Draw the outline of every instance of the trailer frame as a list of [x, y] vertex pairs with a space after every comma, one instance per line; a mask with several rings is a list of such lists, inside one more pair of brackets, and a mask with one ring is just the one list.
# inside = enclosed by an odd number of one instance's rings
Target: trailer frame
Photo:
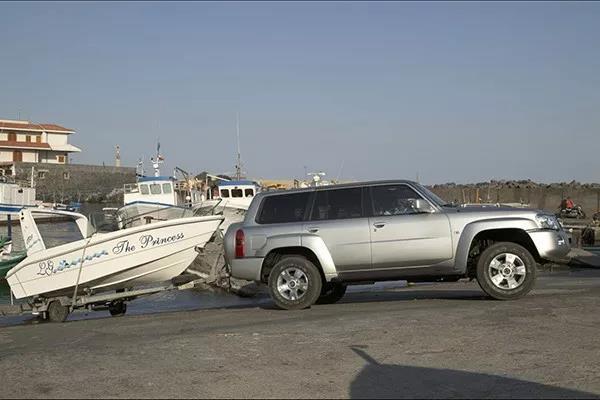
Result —
[[[76, 296], [74, 302], [72, 297], [66, 296], [60, 296], [44, 297], [40, 296], [30, 299], [29, 303], [15, 304], [0, 309], [0, 315], [20, 315], [28, 313], [39, 316], [51, 322], [64, 322], [70, 313], [77, 309], [86, 308], [90, 310], [97, 311], [108, 309], [113, 316], [123, 315], [126, 311], [126, 303], [140, 297], [167, 291], [180, 290], [188, 290], [206, 282], [205, 278], [200, 278], [187, 281], [179, 284], [173, 283], [166, 285], [151, 286], [137, 289], [132, 288], [119, 291], [113, 291], [96, 293], [87, 293]], [[111, 310], [121, 311], [123, 312], [114, 312]]]

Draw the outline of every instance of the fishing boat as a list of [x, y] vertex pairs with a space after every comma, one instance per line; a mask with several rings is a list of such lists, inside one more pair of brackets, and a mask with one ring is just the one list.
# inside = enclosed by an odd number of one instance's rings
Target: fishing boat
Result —
[[208, 175], [218, 180], [216, 187], [212, 189], [208, 188], [203, 195], [203, 200], [201, 203], [194, 205], [194, 209], [197, 213], [204, 214], [210, 213], [215, 214], [222, 214], [225, 219], [220, 228], [222, 232], [226, 231], [230, 224], [242, 221], [253, 199], [261, 189], [260, 185], [255, 181], [241, 179], [231, 180], [218, 176]]
[[165, 207], [171, 206], [190, 207], [194, 204], [201, 202], [201, 192], [195, 189], [193, 180], [186, 171], [176, 166], [174, 173], [178, 171], [183, 174], [183, 179], [178, 180], [175, 175], [171, 176], [165, 176], [161, 175], [160, 167], [164, 162], [164, 158], [160, 151], [160, 143], [158, 143], [156, 155], [150, 159], [154, 174], [151, 176], [145, 176], [144, 164], [143, 160], [139, 160], [136, 170], [137, 182], [124, 185], [124, 207], [133, 204], [137, 204], [142, 211], [153, 205]]
[[0, 212], [7, 227], [7, 232], [6, 236], [0, 236], [0, 279], [5, 278], [7, 272], [26, 257], [26, 251], [23, 250], [19, 251], [15, 251], [13, 247], [12, 236], [12, 220], [17, 217], [22, 207], [9, 204], [0, 204]]
[[[24, 209], [20, 212], [21, 228], [27, 251], [27, 257], [8, 272], [6, 277], [15, 299], [28, 298], [35, 302], [39, 300], [126, 289], [170, 280], [179, 275], [190, 265], [198, 253], [211, 238], [223, 220], [222, 216], [209, 216], [182, 218], [158, 222], [110, 232], [101, 232], [92, 225], [84, 215], [67, 211]], [[42, 214], [49, 214], [63, 219], [68, 217], [75, 226], [81, 238], [53, 247], [48, 247], [36, 224], [35, 217]]]
[[41, 202], [36, 199], [36, 192], [34, 178], [34, 171], [32, 166], [32, 177], [30, 181], [16, 181], [14, 177], [9, 175], [0, 175], [0, 225], [6, 224], [8, 215], [15, 212], [12, 208], [14, 207], [18, 207], [16, 212], [23, 207], [32, 207], [39, 206]]

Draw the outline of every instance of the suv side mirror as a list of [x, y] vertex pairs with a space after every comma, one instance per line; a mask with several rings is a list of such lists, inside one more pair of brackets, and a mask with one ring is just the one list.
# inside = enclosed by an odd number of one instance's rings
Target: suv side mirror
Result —
[[428, 213], [432, 213], [435, 211], [434, 210], [431, 206], [426, 200], [422, 199], [414, 199], [413, 208], [414, 206], [415, 211], [419, 212]]

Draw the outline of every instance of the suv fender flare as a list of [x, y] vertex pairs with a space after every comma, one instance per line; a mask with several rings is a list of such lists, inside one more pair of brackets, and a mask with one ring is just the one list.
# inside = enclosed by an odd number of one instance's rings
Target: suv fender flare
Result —
[[264, 238], [266, 243], [261, 247], [258, 256], [262, 257], [266, 257], [269, 253], [278, 249], [294, 247], [299, 248], [304, 248], [311, 251], [315, 256], [319, 263], [326, 281], [330, 281], [338, 276], [337, 271], [330, 253], [324, 242], [320, 237], [312, 235], [296, 234], [284, 234], [270, 237], [268, 239]]
[[330, 253], [323, 239], [317, 236], [311, 235], [301, 235], [301, 246], [306, 248], [312, 251], [318, 259], [326, 281], [330, 281], [338, 276], [337, 270]]
[[529, 236], [528, 231], [534, 230], [539, 228], [535, 222], [529, 219], [523, 218], [499, 218], [495, 219], [488, 219], [472, 222], [466, 225], [461, 232], [457, 247], [455, 261], [455, 268], [458, 273], [466, 273], [469, 254], [471, 244], [476, 235], [482, 232], [487, 231], [501, 229], [519, 229], [525, 232]]

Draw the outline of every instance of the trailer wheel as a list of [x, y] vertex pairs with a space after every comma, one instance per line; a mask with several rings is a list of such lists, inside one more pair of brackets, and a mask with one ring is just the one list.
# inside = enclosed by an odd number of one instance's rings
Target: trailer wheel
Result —
[[126, 303], [122, 301], [117, 301], [111, 303], [108, 308], [111, 315], [111, 316], [115, 317], [124, 315], [126, 313], [127, 307]]
[[50, 322], [64, 322], [67, 318], [70, 312], [69, 307], [61, 305], [60, 301], [55, 300], [50, 303], [47, 310], [47, 317]]

